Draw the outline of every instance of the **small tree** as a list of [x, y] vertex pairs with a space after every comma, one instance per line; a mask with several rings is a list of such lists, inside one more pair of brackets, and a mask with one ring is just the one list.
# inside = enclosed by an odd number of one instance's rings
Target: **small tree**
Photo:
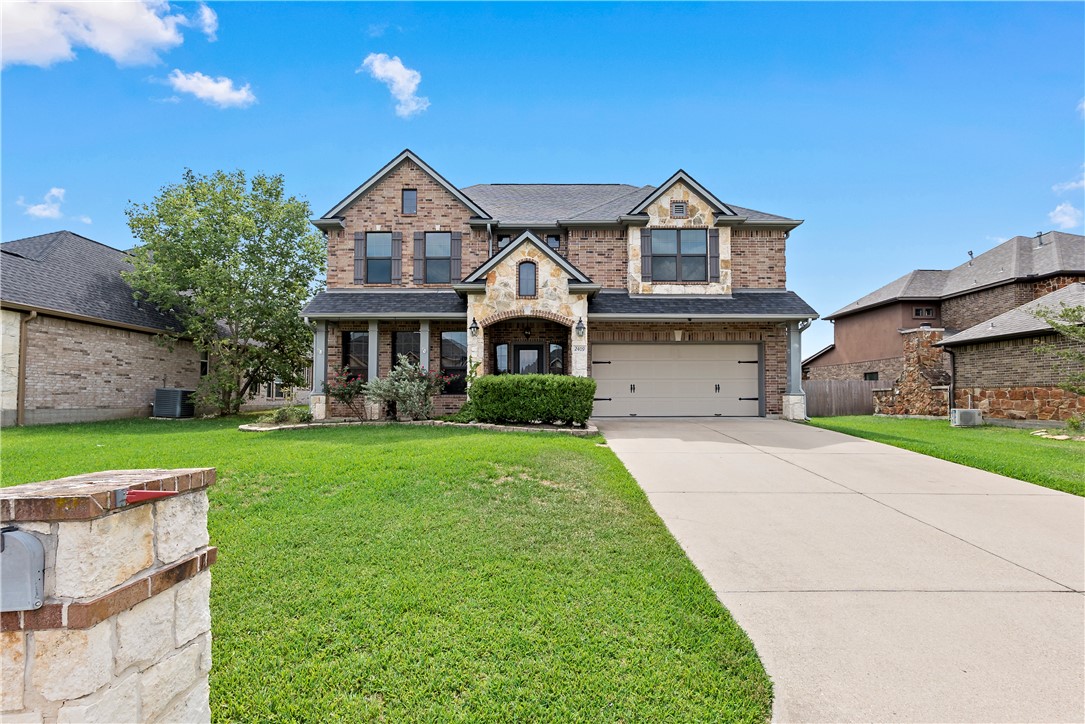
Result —
[[331, 371], [329, 378], [323, 385], [323, 392], [334, 400], [347, 406], [358, 420], [363, 421], [367, 419], [366, 406], [367, 385], [365, 380], [360, 377], [352, 376], [348, 368]]
[[319, 278], [324, 268], [325, 250], [321, 234], [309, 226], [310, 207], [306, 201], [285, 195], [283, 177], [258, 174], [249, 180], [243, 171], [218, 171], [206, 177], [186, 169], [181, 183], [165, 186], [149, 204], [130, 203], [126, 211], [130, 229], [140, 243], [134, 251], [133, 270], [123, 276], [136, 291], [137, 299], [147, 300], [175, 316], [181, 327], [160, 340], [171, 347], [178, 339], [190, 338], [199, 352], [207, 352], [212, 366], [197, 388], [197, 402], [216, 408], [220, 414], [235, 414], [251, 389], [279, 378], [286, 386], [303, 384], [301, 373], [309, 363], [312, 333], [300, 317], [301, 305], [320, 288]]
[[1032, 314], [1052, 327], [1057, 333], [1078, 344], [1068, 348], [1059, 348], [1050, 344], [1041, 345], [1036, 349], [1039, 353], [1052, 355], [1065, 361], [1064, 378], [1058, 385], [1061, 389], [1085, 396], [1085, 306], [1068, 306], [1064, 304], [1057, 309], [1041, 307]]
[[406, 356], [399, 354], [397, 364], [387, 377], [370, 381], [367, 390], [368, 399], [379, 402], [395, 402], [397, 413], [413, 420], [429, 419], [432, 415], [433, 397], [442, 391], [452, 377], [429, 372], [420, 366], [411, 362]]

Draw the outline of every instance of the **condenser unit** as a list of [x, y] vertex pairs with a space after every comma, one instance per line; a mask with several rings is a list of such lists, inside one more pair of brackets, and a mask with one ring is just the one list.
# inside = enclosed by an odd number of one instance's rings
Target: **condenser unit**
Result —
[[956, 408], [950, 410], [950, 420], [951, 426], [960, 427], [966, 427], [979, 426], [983, 425], [982, 415], [980, 410], [976, 409], [960, 409]]
[[155, 392], [153, 408], [153, 416], [167, 418], [190, 418], [195, 416], [195, 408], [192, 400], [193, 390], [170, 388], [157, 388]]

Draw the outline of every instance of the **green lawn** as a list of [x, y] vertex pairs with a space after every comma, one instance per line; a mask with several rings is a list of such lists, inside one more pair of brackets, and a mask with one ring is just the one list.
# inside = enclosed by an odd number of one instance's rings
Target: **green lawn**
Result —
[[968, 428], [953, 428], [947, 421], [860, 416], [812, 418], [813, 425], [865, 438], [1078, 495], [1085, 495], [1085, 443], [1049, 440], [1030, 435], [1030, 430], [991, 426]]
[[0, 458], [3, 486], [114, 468], [216, 466], [220, 481], [211, 491], [210, 540], [221, 549], [213, 574], [213, 631], [212, 712], [215, 721], [767, 721], [771, 711], [771, 685], [751, 644], [682, 553], [620, 462], [594, 439], [411, 426], [352, 427], [242, 434], [235, 421], [133, 421], [4, 430]]

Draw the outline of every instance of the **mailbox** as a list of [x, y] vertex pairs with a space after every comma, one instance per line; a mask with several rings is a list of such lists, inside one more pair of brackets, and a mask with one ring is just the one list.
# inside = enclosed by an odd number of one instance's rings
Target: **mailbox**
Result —
[[44, 588], [45, 553], [42, 543], [33, 535], [13, 527], [5, 527], [0, 532], [0, 611], [5, 612], [39, 609], [43, 604]]

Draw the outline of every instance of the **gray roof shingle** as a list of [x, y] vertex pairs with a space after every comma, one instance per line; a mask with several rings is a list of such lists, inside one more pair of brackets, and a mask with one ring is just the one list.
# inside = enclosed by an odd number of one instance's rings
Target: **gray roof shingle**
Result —
[[589, 300], [589, 314], [609, 314], [657, 316], [662, 315], [709, 315], [723, 317], [763, 316], [800, 319], [817, 317], [817, 312], [792, 291], [735, 292], [731, 297], [719, 297], [684, 295], [656, 295], [632, 296], [624, 291], [604, 291]]
[[69, 231], [59, 231], [0, 244], [0, 298], [5, 302], [35, 308], [68, 313], [99, 320], [165, 331], [177, 327], [176, 321], [147, 302], [136, 304], [131, 287], [121, 278], [120, 273], [131, 269], [130, 255]]
[[1051, 309], [1057, 311], [1063, 306], [1073, 307], [1085, 306], [1085, 283], [1078, 282], [1069, 285], [967, 329], [943, 340], [940, 344], [944, 346], [953, 346], [1010, 337], [1024, 336], [1051, 331], [1051, 326], [1033, 314], [1041, 308]]
[[1042, 245], [1036, 237], [1017, 236], [950, 270], [915, 270], [867, 295], [826, 317], [832, 319], [892, 301], [911, 299], [942, 299], [959, 295], [981, 288], [1032, 276], [1043, 277], [1065, 272], [1085, 273], [1085, 236], [1052, 231], [1041, 235]]
[[332, 290], [318, 293], [302, 310], [302, 316], [317, 318], [344, 316], [407, 316], [422, 317], [426, 315], [466, 315], [467, 310], [466, 301], [454, 291], [391, 291], [383, 292], [346, 290], [342, 291]]

